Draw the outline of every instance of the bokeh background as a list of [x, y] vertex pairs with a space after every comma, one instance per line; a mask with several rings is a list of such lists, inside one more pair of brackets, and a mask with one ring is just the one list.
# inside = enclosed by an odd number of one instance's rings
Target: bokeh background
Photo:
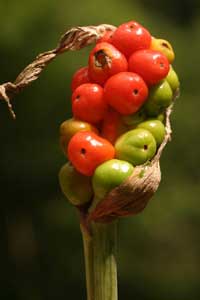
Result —
[[[174, 66], [181, 80], [181, 97], [176, 103], [172, 119], [173, 133], [173, 140], [166, 148], [161, 160], [162, 174], [162, 182], [158, 191], [144, 212], [140, 215], [124, 219], [120, 222], [119, 233], [118, 269], [119, 275], [119, 299], [161, 300], [195, 300], [200, 298], [200, 168], [199, 162], [200, 126], [199, 60], [200, 46], [200, 5], [198, 0], [169, 0], [165, 1], [147, 0], [100, 0], [55, 1], [47, 0], [1, 0], [0, 5], [1, 16], [0, 45], [0, 83], [14, 80], [19, 72], [39, 53], [54, 48], [60, 35], [70, 26], [109, 23], [116, 25], [134, 19], [150, 29], [154, 36], [168, 39], [173, 45], [176, 52], [176, 60]], [[76, 212], [67, 202], [61, 194], [58, 184], [57, 174], [65, 159], [58, 145], [58, 134], [59, 124], [70, 116], [70, 78], [76, 69], [86, 64], [89, 49], [64, 54], [51, 63], [39, 79], [15, 98], [13, 102], [17, 117], [16, 121], [12, 120], [3, 101], [0, 102], [0, 211], [1, 215], [0, 274], [0, 299], [15, 300], [86, 299], [85, 290], [84, 267], [81, 236]]]

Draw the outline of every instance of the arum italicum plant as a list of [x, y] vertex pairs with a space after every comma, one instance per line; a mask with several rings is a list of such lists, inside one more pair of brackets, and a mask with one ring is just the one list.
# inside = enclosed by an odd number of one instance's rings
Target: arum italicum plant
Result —
[[[170, 115], [173, 107], [174, 101], [177, 97], [179, 93], [179, 83], [176, 74], [171, 66], [170, 72], [167, 77], [167, 81], [161, 82], [152, 89], [145, 109], [153, 119], [156, 117], [152, 115], [152, 102], [155, 109], [159, 110], [160, 92], [164, 85], [166, 90], [163, 101], [168, 101], [168, 96], [171, 92], [173, 100], [165, 106], [160, 115], [154, 121], [144, 119], [144, 110], [139, 111], [133, 118], [130, 116], [124, 118], [125, 124], [131, 130], [138, 133], [149, 130], [150, 139], [154, 136], [157, 143], [153, 156], [144, 163], [134, 167], [130, 162], [117, 159], [112, 159], [102, 164], [96, 168], [92, 183], [90, 178], [79, 173], [70, 162], [66, 163], [61, 169], [59, 173], [60, 186], [63, 192], [78, 211], [80, 218], [80, 227], [82, 232], [84, 253], [87, 291], [87, 300], [117, 300], [117, 263], [116, 258], [117, 236], [117, 228], [120, 218], [137, 214], [143, 211], [147, 204], [158, 188], [161, 178], [161, 174], [159, 161], [164, 148], [171, 137]], [[44, 68], [54, 59], [59, 55], [69, 50], [78, 50], [90, 44], [94, 43], [108, 32], [113, 32], [116, 28], [111, 25], [104, 24], [98, 26], [76, 27], [69, 30], [62, 36], [57, 47], [50, 51], [41, 54], [29, 65], [22, 71], [13, 83], [9, 82], [0, 85], [0, 99], [6, 101], [11, 114], [15, 117], [11, 102], [13, 96], [38, 78]], [[97, 133], [94, 127], [84, 122], [71, 119], [62, 123], [60, 130], [61, 137], [60, 138], [61, 144], [65, 152], [66, 144], [65, 134], [67, 131], [68, 139], [72, 136], [79, 130], [91, 130]], [[153, 38], [151, 48], [157, 47], [159, 50], [163, 48], [171, 61], [173, 57], [171, 45], [164, 40]], [[162, 130], [162, 137], [154, 134], [154, 126], [162, 120], [163, 124], [159, 125]], [[116, 143], [116, 148], [119, 148], [126, 136]], [[117, 172], [118, 176], [112, 176]], [[134, 128], [140, 123], [136, 130]]]

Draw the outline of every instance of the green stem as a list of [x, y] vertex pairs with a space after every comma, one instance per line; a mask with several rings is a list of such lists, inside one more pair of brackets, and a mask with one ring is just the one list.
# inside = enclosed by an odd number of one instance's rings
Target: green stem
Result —
[[87, 294], [87, 300], [117, 300], [117, 275], [116, 252], [117, 226], [117, 223], [115, 222], [107, 224], [93, 222], [91, 225], [91, 236], [88, 236], [88, 234], [82, 227], [83, 242], [84, 246], [85, 266], [86, 272]]

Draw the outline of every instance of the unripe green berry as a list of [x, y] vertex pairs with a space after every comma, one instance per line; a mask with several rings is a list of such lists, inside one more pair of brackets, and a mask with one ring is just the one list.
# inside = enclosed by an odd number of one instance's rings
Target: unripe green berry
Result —
[[149, 92], [149, 96], [144, 106], [146, 112], [148, 116], [155, 117], [158, 115], [172, 103], [173, 95], [172, 89], [167, 81], [168, 80], [163, 80], [156, 84], [157, 85], [151, 87]]
[[177, 74], [173, 68], [174, 67], [170, 66], [170, 70], [166, 78], [167, 82], [168, 82], [173, 92], [175, 92], [180, 86], [180, 84], [179, 79]]
[[148, 120], [139, 124], [139, 125], [136, 127], [145, 129], [151, 132], [154, 137], [156, 141], [158, 147], [161, 144], [164, 139], [165, 133], [165, 128], [162, 122], [156, 119], [151, 119], [153, 120]]
[[61, 189], [63, 193], [73, 205], [78, 206], [83, 205], [88, 202], [92, 199], [93, 193], [91, 181], [91, 177], [85, 176], [76, 171], [72, 164], [68, 162], [60, 169], [59, 176], [59, 181]]

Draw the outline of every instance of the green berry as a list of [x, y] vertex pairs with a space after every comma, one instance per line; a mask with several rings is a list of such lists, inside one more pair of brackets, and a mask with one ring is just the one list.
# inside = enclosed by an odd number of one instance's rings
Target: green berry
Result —
[[149, 96], [144, 106], [145, 108], [145, 110], [148, 116], [154, 117], [158, 115], [172, 103], [173, 95], [172, 89], [167, 81], [168, 80], [162, 80], [156, 85], [151, 87], [149, 92]]
[[148, 120], [139, 124], [139, 125], [136, 127], [145, 129], [151, 132], [155, 139], [156, 141], [158, 147], [162, 142], [164, 138], [165, 134], [165, 128], [162, 122], [156, 119], [151, 119], [153, 120]]
[[91, 177], [85, 176], [77, 172], [70, 162], [68, 162], [60, 169], [59, 176], [59, 182], [63, 193], [73, 205], [75, 205], [79, 206], [84, 204], [90, 201], [93, 195], [92, 185], [91, 181]]
[[112, 159], [103, 163], [97, 167], [93, 176], [92, 180], [93, 188], [95, 195], [98, 199], [100, 199], [104, 198], [106, 194], [114, 188], [120, 185], [126, 178], [132, 174], [134, 167], [129, 163], [128, 162], [116, 159]]
[[173, 92], [175, 92], [180, 86], [179, 78], [178, 78], [177, 74], [174, 70], [172, 66], [170, 66], [170, 70], [166, 78], [166, 79], [170, 86]]
[[116, 152], [116, 157], [119, 159], [127, 161], [134, 165], [139, 165], [144, 163], [151, 159], [155, 154], [156, 152], [156, 143], [155, 139], [151, 133], [148, 130], [140, 128], [136, 128], [136, 129], [131, 130], [122, 135], [116, 142], [115, 146]]

